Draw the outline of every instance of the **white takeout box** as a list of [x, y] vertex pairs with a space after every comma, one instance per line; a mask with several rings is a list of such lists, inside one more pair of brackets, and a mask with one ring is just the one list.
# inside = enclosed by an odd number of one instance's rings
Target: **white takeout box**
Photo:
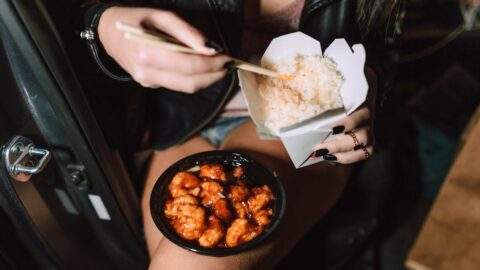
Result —
[[[368, 85], [364, 73], [364, 67], [366, 55], [363, 45], [357, 44], [350, 47], [344, 39], [335, 39], [324, 52], [323, 56], [332, 58], [345, 78], [344, 82], [340, 90], [343, 101], [344, 108], [325, 112], [315, 117], [282, 129], [277, 135], [264, 126], [265, 118], [263, 111], [266, 101], [259, 95], [255, 74], [241, 70], [238, 71], [240, 83], [251, 117], [257, 127], [257, 131], [261, 138], [280, 138], [296, 168], [304, 167], [322, 161], [322, 158], [310, 158], [316, 146], [332, 135], [332, 124], [336, 121], [355, 111], [365, 100], [368, 92]], [[273, 39], [261, 59], [262, 66], [280, 64], [283, 60], [291, 59], [297, 55], [322, 55], [321, 46], [318, 41], [300, 32], [296, 32]]]

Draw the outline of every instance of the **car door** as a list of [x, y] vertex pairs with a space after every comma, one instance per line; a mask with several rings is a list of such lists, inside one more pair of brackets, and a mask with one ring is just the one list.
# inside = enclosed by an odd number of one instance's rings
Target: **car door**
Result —
[[[0, 144], [2, 148], [2, 158], [0, 162], [0, 206], [13, 225], [18, 239], [26, 249], [25, 259], [32, 259], [42, 269], [145, 269], [148, 262], [141, 231], [138, 197], [132, 185], [121, 158], [107, 143], [89, 106], [57, 32], [41, 2], [28, 0], [0, 0]], [[21, 270], [22, 262], [16, 262]]]

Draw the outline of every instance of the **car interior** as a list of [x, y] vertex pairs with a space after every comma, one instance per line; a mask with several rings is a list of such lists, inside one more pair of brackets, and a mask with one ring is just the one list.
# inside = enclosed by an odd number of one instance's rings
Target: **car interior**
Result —
[[[86, 51], [84, 42], [72, 28], [77, 24], [74, 14], [77, 1], [62, 1], [0, 0], [0, 113], [0, 142], [4, 148], [18, 136], [31, 140], [36, 147], [50, 151], [51, 158], [44, 171], [25, 182], [15, 181], [4, 169], [0, 170], [0, 269], [146, 269], [149, 261], [142, 231], [139, 202], [142, 190], [144, 170], [149, 158], [144, 142], [148, 139], [148, 92], [132, 82], [115, 82], [98, 70]], [[387, 177], [388, 155], [380, 149], [375, 156], [355, 168], [357, 172], [338, 203], [328, 216], [318, 224], [280, 265], [277, 269], [291, 269], [301, 260], [307, 262], [313, 261], [323, 269], [341, 269], [360, 256], [362, 248], [375, 238], [375, 233], [381, 222], [382, 204], [390, 187]], [[10, 161], [2, 159], [2, 168]], [[382, 195], [373, 197], [367, 195], [373, 193]], [[145, 119], [139, 122], [132, 119]]]

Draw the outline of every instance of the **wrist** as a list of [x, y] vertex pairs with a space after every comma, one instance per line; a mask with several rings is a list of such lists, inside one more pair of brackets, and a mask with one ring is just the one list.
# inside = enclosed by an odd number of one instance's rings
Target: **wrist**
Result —
[[103, 46], [105, 50], [106, 50], [108, 54], [109, 52], [107, 41], [111, 35], [112, 31], [116, 30], [114, 24], [118, 15], [118, 10], [123, 8], [122, 7], [116, 6], [111, 6], [104, 10], [100, 16], [98, 22], [97, 31], [99, 43]]
[[[107, 67], [102, 59], [104, 54], [99, 46], [103, 47], [103, 44], [100, 44], [99, 29], [100, 18], [104, 15], [104, 12], [114, 7], [121, 6], [121, 4], [114, 2], [107, 2], [109, 3], [96, 4], [90, 7], [87, 11], [84, 16], [84, 30], [80, 33], [80, 37], [86, 41], [87, 46], [89, 54], [91, 55], [96, 65], [108, 76], [114, 79], [122, 81], [128, 81], [132, 78], [122, 70], [121, 72], [114, 71], [109, 67]], [[104, 22], [105, 27], [101, 28], [105, 28], [102, 32], [107, 35], [111, 31]], [[104, 37], [104, 41], [108, 39], [108, 37]], [[119, 69], [114, 63], [115, 69]]]

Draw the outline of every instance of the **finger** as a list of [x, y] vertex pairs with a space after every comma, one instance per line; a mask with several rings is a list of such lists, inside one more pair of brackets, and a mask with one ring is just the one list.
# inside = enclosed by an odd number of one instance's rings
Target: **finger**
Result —
[[169, 89], [186, 93], [194, 93], [201, 89], [205, 88], [224, 77], [227, 70], [223, 70], [211, 73], [206, 73], [194, 75], [186, 75], [173, 72], [153, 69], [142, 69], [142, 71], [131, 75], [134, 79], [145, 87], [155, 88], [164, 87]]
[[[315, 146], [315, 150], [323, 149], [327, 149], [329, 153], [334, 154], [344, 152], [351, 151], [355, 148], [355, 143], [353, 137], [349, 134], [342, 133], [331, 137], [326, 140], [322, 143]], [[369, 127], [365, 127], [354, 131], [354, 134], [357, 140], [359, 145], [367, 145], [370, 143], [369, 136]], [[321, 151], [324, 152], [326, 151]]]
[[147, 67], [162, 70], [168, 70], [185, 74], [211, 73], [222, 70], [227, 62], [231, 60], [227, 55], [208, 56], [196, 55], [174, 52], [149, 44], [145, 44], [141, 42], [132, 40], [133, 42], [137, 42], [138, 48], [136, 57], [138, 63]]
[[361, 126], [369, 121], [371, 115], [370, 110], [368, 106], [364, 105], [346, 117], [338, 121], [333, 124], [333, 134], [337, 134], [348, 131], [352, 130], [360, 126]]
[[[351, 151], [333, 154], [328, 154], [324, 156], [324, 159], [327, 160], [332, 161], [343, 164], [351, 164], [360, 161], [365, 160], [367, 157], [365, 151], [361, 148], [355, 151]], [[368, 152], [368, 156], [369, 156], [373, 155], [374, 151], [374, 149], [372, 145], [370, 145], [365, 148]]]
[[147, 22], [157, 29], [170, 35], [186, 45], [199, 52], [206, 55], [212, 55], [216, 54], [216, 50], [209, 48], [205, 45], [206, 40], [203, 34], [186, 22], [173, 12], [161, 10], [155, 10], [148, 18]]

